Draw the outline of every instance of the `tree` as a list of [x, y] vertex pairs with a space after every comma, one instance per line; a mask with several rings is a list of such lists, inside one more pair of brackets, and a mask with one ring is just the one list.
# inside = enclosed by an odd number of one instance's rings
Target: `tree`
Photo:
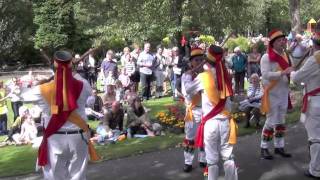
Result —
[[0, 15], [1, 19], [0, 24], [0, 66], [2, 67], [3, 64], [17, 64], [18, 61], [26, 58], [26, 56], [30, 55], [30, 49], [28, 49], [32, 46], [32, 42], [30, 38], [33, 32], [32, 13], [32, 6], [31, 2], [23, 0], [2, 0], [0, 3]]
[[38, 28], [35, 35], [35, 40], [34, 38], [36, 48], [45, 48], [51, 51], [53, 51], [59, 48], [68, 48], [73, 50], [75, 46], [76, 25], [74, 18], [74, 0], [33, 0], [33, 7], [35, 15], [34, 20], [35, 24], [38, 25]]
[[296, 33], [300, 33], [301, 32], [301, 28], [300, 13], [300, 0], [289, 0], [289, 5], [291, 20], [291, 27], [292, 31]]

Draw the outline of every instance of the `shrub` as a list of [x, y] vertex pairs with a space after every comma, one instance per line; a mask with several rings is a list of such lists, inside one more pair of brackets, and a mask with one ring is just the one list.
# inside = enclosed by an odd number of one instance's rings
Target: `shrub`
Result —
[[249, 39], [245, 38], [247, 37], [240, 36], [237, 38], [230, 38], [227, 42], [226, 44], [227, 48], [233, 51], [235, 47], [239, 46], [242, 52], [249, 52], [250, 48], [250, 43]]

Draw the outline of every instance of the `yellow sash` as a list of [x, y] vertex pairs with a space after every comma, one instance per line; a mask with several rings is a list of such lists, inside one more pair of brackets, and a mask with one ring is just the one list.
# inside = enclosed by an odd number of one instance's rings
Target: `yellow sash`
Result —
[[193, 114], [192, 109], [201, 102], [201, 94], [197, 93], [199, 94], [194, 95], [192, 98], [192, 100], [190, 104], [188, 106], [187, 104], [186, 111], [186, 112], [184, 120], [187, 121], [192, 121], [193, 119]]
[[[214, 105], [218, 104], [218, 103], [220, 100], [220, 93], [217, 88], [215, 84], [215, 81], [213, 73], [212, 74], [211, 70], [209, 70], [199, 74], [199, 76], [204, 87], [204, 89], [211, 103]], [[224, 109], [221, 113], [229, 118], [229, 122], [230, 128], [228, 144], [236, 144], [237, 139], [237, 135], [238, 127], [235, 121], [232, 117], [230, 112], [226, 109]]]
[[[50, 105], [51, 111], [52, 114], [56, 113], [58, 110], [55, 104], [55, 82], [53, 81], [48, 83], [40, 85], [40, 88], [41, 94], [48, 103]], [[89, 131], [89, 127], [87, 123], [75, 112], [77, 111], [73, 111], [70, 115], [68, 119], [69, 121], [70, 122], [75, 124], [85, 132], [87, 132]], [[93, 145], [89, 139], [88, 144], [88, 149], [91, 161], [97, 161], [101, 159], [98, 155]]]

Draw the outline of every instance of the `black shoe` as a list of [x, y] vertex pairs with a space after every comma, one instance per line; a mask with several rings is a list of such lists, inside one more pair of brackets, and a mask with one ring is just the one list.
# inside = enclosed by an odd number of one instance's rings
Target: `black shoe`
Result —
[[293, 156], [289, 153], [286, 153], [284, 150], [284, 148], [275, 148], [274, 153], [279, 155], [285, 158], [289, 158]]
[[261, 148], [261, 159], [272, 160], [273, 158], [274, 157], [270, 154], [268, 149]]
[[183, 170], [185, 172], [191, 172], [192, 170], [192, 165], [189, 165], [185, 164]]
[[203, 162], [199, 162], [199, 166], [202, 168], [205, 168], [207, 165], [207, 163]]
[[306, 170], [304, 173], [304, 175], [310, 178], [316, 179], [320, 179], [320, 177], [317, 177], [313, 175], [308, 171], [310, 170]]

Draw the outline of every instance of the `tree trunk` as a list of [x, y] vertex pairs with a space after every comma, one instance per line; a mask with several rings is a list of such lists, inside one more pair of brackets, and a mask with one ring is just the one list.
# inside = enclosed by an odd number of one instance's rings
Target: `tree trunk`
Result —
[[296, 33], [296, 34], [301, 32], [301, 28], [300, 13], [300, 0], [289, 0], [289, 4], [291, 20], [291, 28], [292, 32]]

